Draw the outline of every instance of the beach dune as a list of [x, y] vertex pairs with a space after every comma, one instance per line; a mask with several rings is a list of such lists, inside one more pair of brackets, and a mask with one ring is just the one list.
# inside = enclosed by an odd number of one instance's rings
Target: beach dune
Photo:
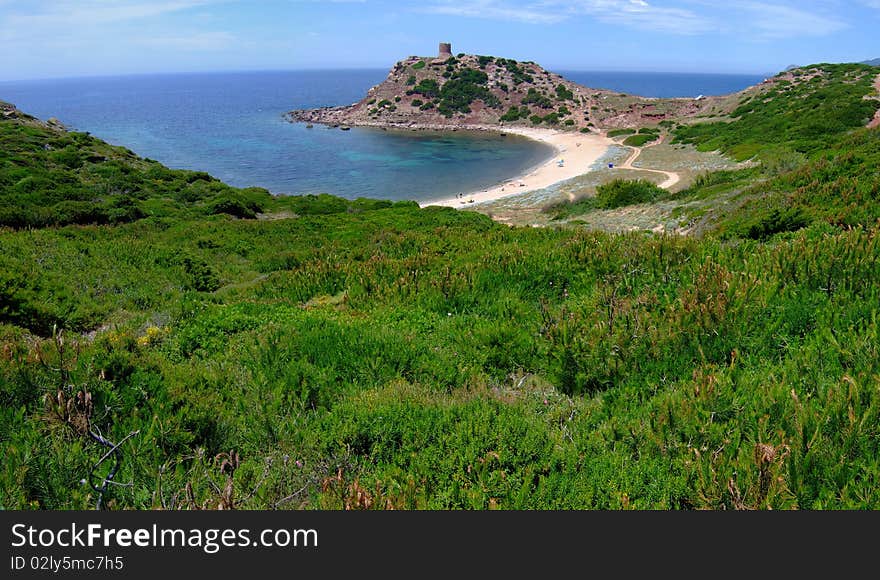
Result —
[[542, 189], [556, 183], [576, 177], [590, 171], [593, 164], [605, 154], [614, 141], [601, 135], [570, 132], [541, 128], [511, 127], [492, 129], [533, 139], [547, 144], [555, 148], [555, 154], [551, 159], [523, 175], [513, 177], [490, 188], [441, 199], [422, 202], [420, 206], [466, 207], [473, 204], [496, 200], [511, 195]]

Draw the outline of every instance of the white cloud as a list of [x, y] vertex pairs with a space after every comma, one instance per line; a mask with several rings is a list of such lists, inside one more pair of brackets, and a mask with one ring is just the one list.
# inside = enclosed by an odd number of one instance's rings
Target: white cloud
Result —
[[[793, 2], [746, 0], [729, 0], [723, 3], [706, 0], [680, 0], [674, 3], [649, 0], [436, 0], [419, 10], [436, 14], [513, 21], [535, 24], [551, 24], [585, 15], [601, 22], [677, 35], [691, 35], [711, 33], [723, 33], [761, 40], [828, 35], [848, 27], [847, 21], [829, 12], [828, 3]], [[867, 6], [880, 8], [880, 0], [859, 0]]]
[[644, 0], [564, 0], [518, 1], [514, 2], [497, 0], [439, 0], [421, 9], [430, 13], [513, 21], [537, 24], [556, 23], [576, 16], [587, 15], [600, 21], [624, 25], [642, 29], [656, 30], [677, 34], [692, 34], [712, 29], [710, 21], [688, 9], [656, 6]]
[[697, 13], [690, 9], [675, 7], [660, 7], [643, 0], [582, 0], [578, 2], [559, 2], [559, 4], [569, 4], [573, 10], [589, 14], [601, 21], [631, 26], [635, 28], [660, 31], [668, 33], [685, 35], [696, 34], [709, 31], [715, 28], [713, 21], [708, 17]]
[[567, 15], [554, 10], [542, 7], [542, 3], [530, 3], [515, 5], [520, 3], [502, 2], [495, 0], [441, 0], [431, 5], [424, 7], [423, 11], [435, 14], [454, 16], [484, 18], [498, 20], [514, 21], [537, 24], [555, 23], [565, 19]]
[[70, 25], [111, 23], [136, 20], [189, 9], [218, 2], [215, 0], [168, 0], [162, 1], [128, 0], [48, 0], [38, 4], [35, 8], [33, 4], [18, 4], [19, 8], [10, 10], [4, 19], [4, 23], [11, 25], [48, 26], [63, 24]]
[[772, 40], [803, 37], [826, 36], [850, 27], [848, 23], [817, 6], [811, 10], [807, 3], [792, 4], [777, 2], [748, 1], [730, 1], [725, 5], [725, 9], [739, 12], [749, 25], [733, 32], [759, 40]]
[[39, 3], [13, 3], [14, 7], [4, 8], [5, 13], [0, 23], [0, 41], [23, 43], [25, 46], [43, 43], [58, 44], [60, 40], [81, 41], [99, 29], [105, 30], [114, 25], [120, 25], [218, 3], [226, 0], [164, 0], [160, 1], [138, 0], [46, 0]]

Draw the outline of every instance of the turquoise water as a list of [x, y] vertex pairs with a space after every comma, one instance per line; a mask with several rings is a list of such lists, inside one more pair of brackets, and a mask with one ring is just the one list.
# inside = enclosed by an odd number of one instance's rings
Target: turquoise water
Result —
[[[56, 117], [74, 130], [85, 131], [172, 167], [206, 171], [235, 187], [260, 186], [280, 194], [331, 193], [349, 198], [366, 197], [425, 201], [490, 187], [551, 158], [552, 148], [520, 137], [485, 134], [400, 132], [355, 128], [345, 131], [287, 123], [281, 116], [288, 110], [349, 104], [358, 101], [370, 87], [384, 80], [387, 70], [335, 71], [265, 72], [126, 76], [35, 81], [0, 82], [0, 98], [41, 119]], [[649, 96], [688, 96], [722, 94], [742, 89], [762, 79], [748, 76], [570, 72], [565, 75], [582, 84]]]
[[429, 200], [487, 187], [540, 163], [552, 156], [552, 148], [523, 138], [488, 134], [400, 132], [355, 128], [347, 132], [286, 122], [281, 115], [292, 109], [348, 104], [358, 101], [369, 88], [385, 79], [385, 71], [307, 71], [110, 77], [0, 83], [0, 98], [41, 119], [56, 117], [71, 128], [89, 133], [175, 168], [203, 170], [236, 187], [261, 186], [280, 194], [330, 193], [346, 197]]

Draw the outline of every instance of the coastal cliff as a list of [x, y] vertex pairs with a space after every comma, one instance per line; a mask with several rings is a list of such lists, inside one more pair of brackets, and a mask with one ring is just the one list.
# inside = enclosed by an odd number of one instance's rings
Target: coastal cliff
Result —
[[370, 89], [365, 97], [353, 105], [291, 111], [287, 115], [288, 120], [334, 126], [371, 126], [389, 128], [432, 129], [481, 129], [514, 126], [554, 128], [588, 133], [617, 128], [656, 125], [664, 121], [710, 113], [724, 103], [724, 97], [663, 99], [638, 97], [608, 90], [585, 87], [546, 70], [534, 62], [521, 62], [506, 58], [460, 54], [453, 57], [448, 44], [441, 44], [439, 57], [409, 57], [395, 64], [384, 81]]

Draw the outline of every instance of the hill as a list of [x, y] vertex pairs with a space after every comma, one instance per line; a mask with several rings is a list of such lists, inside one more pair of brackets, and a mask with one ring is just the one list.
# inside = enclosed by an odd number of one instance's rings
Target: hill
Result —
[[[877, 107], [868, 67], [816, 65], [737, 97], [736, 117], [702, 117], [669, 128], [680, 142], [656, 147], [712, 147], [755, 157], [747, 168], [703, 174], [690, 188], [672, 195], [622, 181], [602, 192], [591, 212], [614, 212], [670, 204], [694, 221], [711, 214], [697, 236], [593, 232], [574, 219], [547, 228], [507, 227], [479, 213], [374, 200], [351, 201], [325, 196], [282, 198], [229, 187], [202, 173], [174, 171], [88, 136], [46, 125], [4, 104], [0, 125], [0, 177], [5, 209], [29, 220], [0, 226], [0, 430], [5, 459], [0, 475], [0, 507], [8, 509], [544, 509], [874, 509], [880, 505], [880, 355], [880, 231], [880, 131], [861, 127]], [[139, 210], [112, 214], [120, 198]], [[120, 445], [107, 464], [108, 442]], [[105, 484], [111, 466], [118, 485]]]
[[861, 64], [866, 64], [872, 66], [880, 66], [880, 58], [876, 59], [874, 59], [862, 62]]
[[395, 64], [384, 81], [371, 89], [362, 100], [350, 106], [291, 111], [288, 116], [292, 121], [318, 123], [334, 126], [374, 126], [419, 129], [468, 128], [488, 128], [513, 125], [554, 127], [572, 130], [597, 131], [601, 128], [629, 127], [647, 124], [655, 125], [665, 120], [707, 113], [725, 101], [717, 98], [687, 99], [650, 99], [581, 86], [543, 68], [533, 62], [523, 62], [490, 56], [441, 53], [439, 57], [410, 57]]
[[[880, 77], [875, 69], [865, 65], [819, 64], [786, 71], [737, 95], [729, 115], [683, 119], [670, 129], [670, 140], [642, 156], [641, 168], [688, 170], [688, 165], [702, 163], [700, 152], [721, 153], [745, 164], [744, 168], [701, 173], [685, 189], [633, 207], [606, 211], [594, 205], [595, 190], [568, 191], [577, 198], [573, 203], [563, 202], [544, 209], [556, 222], [589, 223], [601, 228], [603, 223], [619, 223], [618, 227], [755, 237], [762, 237], [785, 231], [798, 230], [815, 223], [869, 227], [880, 215], [880, 205], [871, 191], [875, 185], [873, 165], [876, 161], [876, 131], [864, 131], [865, 126], [876, 127], [880, 111]], [[497, 207], [485, 208], [497, 215], [501, 210]]]

